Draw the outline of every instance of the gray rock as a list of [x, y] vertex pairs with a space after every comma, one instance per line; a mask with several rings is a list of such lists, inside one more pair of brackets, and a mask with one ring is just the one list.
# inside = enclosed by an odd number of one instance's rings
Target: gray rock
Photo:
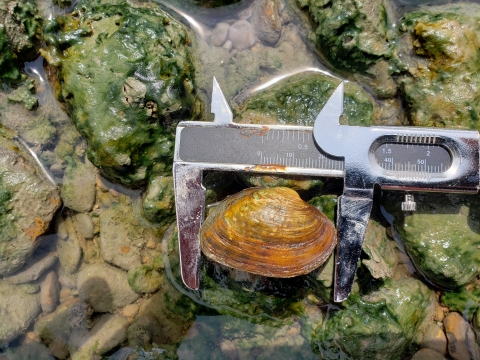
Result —
[[42, 344], [33, 342], [19, 347], [7, 349], [4, 355], [5, 357], [1, 359], [3, 360], [55, 360], [53, 356], [50, 354], [48, 349]]
[[134, 225], [139, 225], [132, 208], [122, 204], [115, 204], [100, 214], [100, 239], [99, 243], [101, 255], [106, 261], [126, 270], [129, 270], [141, 264], [140, 246], [142, 247], [146, 238], [146, 230], [139, 226]]
[[230, 25], [226, 23], [218, 23], [212, 31], [212, 32], [210, 40], [210, 44], [214, 46], [219, 47], [223, 45], [226, 42]]
[[86, 159], [84, 164], [80, 161], [78, 161], [73, 164], [69, 164], [65, 170], [62, 189], [62, 196], [65, 206], [77, 212], [89, 212], [93, 207], [95, 199], [95, 194], [96, 172], [95, 167]]
[[117, 309], [133, 302], [139, 298], [139, 295], [132, 290], [128, 284], [126, 272], [106, 264], [92, 264], [81, 270], [78, 275], [77, 286], [80, 298], [92, 307], [97, 312], [112, 312]]
[[94, 236], [94, 224], [90, 215], [86, 214], [77, 214], [74, 218], [74, 224], [75, 228], [79, 233], [82, 236], [86, 239], [92, 239]]
[[53, 270], [52, 272], [47, 273], [45, 277], [40, 286], [41, 290], [40, 291], [40, 302], [43, 313], [50, 313], [55, 310], [57, 306], [59, 298], [59, 286], [57, 274]]
[[23, 291], [24, 285], [19, 286], [6, 283], [7, 282], [0, 282], [0, 347], [7, 345], [7, 343], [14, 339], [29, 327], [40, 311], [40, 306], [37, 294], [30, 294]]
[[106, 314], [101, 316], [90, 331], [86, 334], [82, 334], [72, 333], [69, 342], [70, 351], [72, 360], [84, 360], [91, 359], [103, 354], [124, 342], [127, 338], [127, 331], [129, 324], [128, 320], [119, 314]]
[[46, 176], [42, 176], [43, 172], [39, 169], [33, 158], [24, 149], [23, 145], [12, 140], [5, 135], [5, 131], [2, 127], [0, 134], [0, 229], [0, 275], [9, 275], [20, 269], [37, 246], [41, 236], [48, 227], [56, 211], [61, 205], [60, 195], [55, 187], [46, 180]]
[[232, 42], [233, 46], [236, 50], [243, 51], [241, 50], [249, 49], [255, 45], [256, 41], [255, 31], [253, 26], [249, 22], [245, 20], [239, 20], [232, 25], [229, 29], [228, 38]]
[[279, 13], [279, 4], [278, 0], [262, 0], [255, 2], [255, 8], [252, 14], [252, 23], [255, 29], [255, 33], [259, 39], [273, 46], [279, 41], [281, 35], [282, 25], [282, 19]]
[[60, 238], [57, 243], [57, 249], [59, 260], [66, 273], [70, 274], [76, 271], [82, 256], [82, 249], [80, 243], [73, 225], [71, 220], [68, 217], [63, 223], [66, 230], [67, 235], [64, 239]]
[[11, 276], [5, 277], [4, 280], [12, 284], [20, 284], [29, 282], [37, 280], [42, 274], [53, 266], [58, 258], [57, 253], [53, 252], [51, 253], [38, 255], [28, 260], [28, 261], [24, 268], [19, 272]]

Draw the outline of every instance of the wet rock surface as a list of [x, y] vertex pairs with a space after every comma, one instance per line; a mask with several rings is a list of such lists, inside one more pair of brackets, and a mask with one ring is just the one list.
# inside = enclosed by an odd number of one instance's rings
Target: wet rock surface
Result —
[[380, 97], [389, 97], [395, 95], [397, 90], [395, 82], [390, 77], [390, 61], [394, 53], [394, 40], [396, 35], [392, 26], [392, 12], [390, 3], [382, 0], [339, 0], [321, 1], [297, 0], [298, 6], [306, 10], [317, 26], [315, 31], [314, 40], [322, 55], [332, 68], [342, 71], [357, 80], [370, 84]]
[[[480, 6], [476, 4], [463, 4], [459, 5], [447, 5], [440, 7], [430, 7], [421, 11], [417, 11], [406, 14], [398, 26], [403, 33], [400, 41], [406, 43], [402, 49], [405, 53], [409, 52], [415, 54], [410, 58], [406, 56], [409, 75], [401, 79], [401, 87], [406, 104], [408, 114], [412, 125], [421, 126], [456, 127], [479, 128], [477, 115], [480, 108], [480, 98], [475, 90], [480, 80], [477, 69], [479, 56], [478, 48], [480, 40], [479, 36], [478, 19], [480, 15]], [[428, 89], [439, 89], [443, 91], [428, 91]]]
[[424, 327], [433, 314], [435, 303], [434, 294], [418, 280], [409, 278], [390, 282], [378, 290], [362, 297], [353, 296], [347, 301], [346, 308], [337, 312], [327, 320], [322, 328], [318, 328], [314, 337], [319, 354], [337, 353], [340, 351], [354, 358], [383, 358], [386, 352], [391, 359], [399, 359], [406, 346], [412, 341], [415, 334], [420, 328]]
[[29, 285], [15, 285], [9, 284], [0, 280], [0, 312], [2, 319], [0, 326], [0, 346], [5, 346], [28, 328], [32, 323], [41, 310], [40, 305], [38, 293], [31, 293], [31, 289], [27, 287]]
[[480, 241], [479, 231], [478, 196], [474, 195], [425, 194], [417, 197], [417, 212], [402, 214], [398, 206], [400, 199], [396, 194], [390, 193], [384, 199], [387, 209], [394, 211], [395, 217], [394, 225], [409, 254], [417, 266], [433, 283], [452, 289], [470, 283], [480, 272], [480, 252], [478, 248]]
[[36, 166], [32, 157], [24, 151], [22, 146], [11, 139], [11, 135], [1, 134], [0, 135], [0, 225], [2, 229], [0, 236], [0, 275], [7, 275], [19, 270], [25, 263], [27, 259], [41, 240], [41, 236], [48, 227], [56, 211], [61, 205], [60, 195], [53, 185], [44, 180], [45, 176]]
[[[59, 66], [62, 85], [60, 96], [72, 112], [73, 121], [89, 143], [88, 152], [89, 159], [110, 179], [132, 186], [145, 184], [151, 173], [164, 174], [171, 172], [173, 145], [173, 133], [171, 127], [180, 117], [188, 117], [195, 112], [195, 95], [192, 64], [189, 45], [193, 41], [180, 23], [156, 7], [144, 8], [131, 6], [126, 2], [111, 3], [87, 2], [76, 5], [78, 9], [83, 9], [80, 19], [67, 16], [50, 24], [51, 33], [46, 36], [48, 51], [43, 53], [50, 63]], [[115, 48], [114, 56], [109, 52]], [[104, 72], [106, 66], [110, 71]]]

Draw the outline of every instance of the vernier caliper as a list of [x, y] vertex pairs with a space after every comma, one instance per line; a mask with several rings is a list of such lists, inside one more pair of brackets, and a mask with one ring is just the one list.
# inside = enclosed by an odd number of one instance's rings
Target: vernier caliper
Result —
[[[372, 206], [374, 185], [393, 190], [477, 193], [479, 186], [479, 135], [478, 131], [408, 127], [365, 127], [341, 125], [339, 121], [343, 111], [343, 82], [335, 91], [317, 117], [313, 127], [272, 125], [273, 126], [234, 124], [231, 110], [216, 80], [214, 78], [211, 111], [215, 115], [214, 122], [185, 121], [178, 124], [173, 168], [182, 279], [187, 287], [198, 290], [200, 249], [199, 235], [204, 213], [206, 191], [202, 184], [203, 170], [239, 171], [244, 172], [344, 178], [344, 190], [339, 199], [337, 214], [337, 245], [335, 262], [334, 301], [339, 302], [345, 300], [351, 291]], [[416, 210], [412, 195], [407, 195], [401, 206], [406, 211]]]

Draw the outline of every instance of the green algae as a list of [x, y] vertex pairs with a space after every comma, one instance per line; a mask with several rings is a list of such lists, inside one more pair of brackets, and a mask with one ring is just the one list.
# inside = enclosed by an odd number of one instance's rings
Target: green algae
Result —
[[419, 270], [431, 281], [435, 284], [450, 289], [454, 289], [469, 283], [480, 274], [480, 252], [478, 248], [480, 244], [480, 198], [476, 195], [438, 194], [430, 193], [416, 195], [417, 211], [404, 213], [400, 210], [399, 205], [402, 201], [401, 194], [385, 193], [382, 201], [386, 209], [394, 215], [394, 226], [408, 253]]
[[[334, 78], [322, 74], [310, 73], [301, 76], [297, 76], [281, 81], [272, 87], [258, 93], [254, 93], [243, 105], [238, 108], [239, 122], [270, 123], [276, 123], [288, 125], [313, 126], [317, 116], [340, 82]], [[348, 82], [345, 85], [344, 110], [344, 116], [349, 125], [367, 126], [372, 125], [377, 111], [373, 99], [362, 89], [356, 84]]]
[[[8, 100], [15, 102], [23, 103], [28, 110], [32, 110], [36, 107], [38, 103], [36, 98], [34, 94], [35, 90], [35, 85], [33, 79], [28, 79], [10, 94], [7, 95]], [[46, 142], [41, 142], [44, 143]]]
[[143, 265], [129, 270], [127, 275], [129, 284], [132, 289], [136, 292], [140, 294], [148, 294], [153, 293], [159, 289], [163, 280], [163, 276], [152, 266], [148, 265]]
[[20, 61], [26, 61], [32, 60], [37, 57], [42, 33], [42, 17], [39, 16], [37, 8], [34, 2], [30, 0], [8, 1], [2, 0], [0, 3], [0, 27], [4, 26], [5, 35], [10, 49]]
[[421, 10], [405, 14], [399, 25], [402, 35], [399, 42], [399, 46], [403, 54], [414, 54], [409, 56], [404, 56], [408, 69], [407, 74], [401, 77], [399, 81], [407, 115], [411, 124], [417, 126], [456, 127], [480, 129], [478, 114], [480, 110], [480, 96], [477, 90], [480, 85], [480, 26], [478, 21], [480, 17], [480, 5], [473, 4], [454, 4], [442, 6], [425, 8]]
[[389, 2], [382, 0], [297, 0], [297, 5], [307, 11], [314, 23], [315, 28], [311, 36], [322, 57], [330, 67], [346, 75], [371, 85], [379, 96], [384, 97], [394, 96], [396, 92], [396, 87], [390, 76], [395, 70], [392, 60], [394, 56], [394, 42], [396, 35], [391, 21]]
[[315, 197], [307, 202], [312, 205], [325, 214], [329, 219], [333, 223], [335, 223], [336, 212], [338, 200], [338, 197], [335, 195], [324, 195]]
[[150, 221], [157, 224], [160, 227], [164, 227], [170, 225], [175, 220], [174, 189], [173, 178], [170, 176], [159, 176], [159, 177], [150, 178], [148, 187], [143, 199], [143, 212], [146, 218]]
[[16, 229], [13, 223], [14, 218], [11, 207], [10, 202], [12, 196], [12, 192], [8, 190], [5, 186], [3, 182], [3, 177], [0, 173], [0, 228], [2, 229], [0, 232], [0, 243], [5, 242], [11, 239], [15, 236]]
[[21, 75], [16, 62], [16, 56], [10, 48], [5, 34], [5, 30], [4, 26], [0, 23], [0, 80], [3, 82], [16, 82], [21, 79]]
[[435, 298], [434, 293], [419, 281], [412, 278], [408, 278], [395, 281], [388, 281], [378, 290], [362, 297], [357, 294], [353, 294], [342, 304], [346, 307], [338, 310], [332, 310], [322, 326], [317, 328], [312, 339], [313, 344], [319, 354], [325, 359], [344, 359], [348, 358], [359, 359], [400, 359], [409, 349], [415, 334], [429, 321], [433, 313]]
[[142, 186], [155, 174], [171, 174], [175, 124], [182, 119], [192, 119], [197, 102], [194, 90], [193, 66], [189, 48], [191, 41], [184, 27], [157, 7], [131, 7], [124, 1], [114, 1], [107, 3], [95, 1], [91, 2], [81, 2], [76, 6], [77, 12], [71, 15], [58, 18], [46, 26], [49, 30], [45, 38], [49, 48], [42, 53], [50, 63], [59, 66], [60, 90], [59, 99], [65, 102], [75, 124], [88, 143], [88, 157], [93, 164], [100, 169], [107, 179], [119, 182], [131, 187]]
[[478, 311], [477, 311], [480, 306], [480, 285], [477, 281], [472, 284], [452, 291], [445, 291], [442, 296], [441, 299], [442, 304], [448, 306], [451, 310], [460, 312], [465, 317], [471, 320], [476, 311], [478, 316]]

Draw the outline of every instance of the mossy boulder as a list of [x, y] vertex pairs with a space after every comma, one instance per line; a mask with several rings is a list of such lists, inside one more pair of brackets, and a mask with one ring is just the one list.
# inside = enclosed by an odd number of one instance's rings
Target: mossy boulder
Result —
[[431, 193], [415, 195], [418, 210], [414, 212], [401, 212], [400, 205], [403, 195], [395, 193], [385, 193], [382, 200], [387, 210], [394, 215], [394, 226], [400, 237], [408, 253], [419, 270], [431, 281], [435, 284], [449, 289], [453, 289], [468, 284], [480, 274], [480, 211], [480, 199], [478, 195], [439, 194]]
[[355, 294], [342, 304], [344, 308], [332, 312], [323, 325], [317, 328], [312, 339], [314, 346], [323, 359], [342, 359], [346, 358], [361, 359], [400, 359], [407, 351], [416, 333], [422, 329], [429, 322], [434, 311], [435, 303], [435, 294], [421, 282], [412, 278], [406, 278], [400, 280], [388, 281], [376, 291], [364, 296]]
[[400, 78], [401, 92], [406, 107], [407, 115], [413, 126], [458, 127], [480, 129], [479, 117], [480, 107], [480, 95], [477, 90], [480, 85], [480, 4], [453, 4], [435, 7], [425, 7], [418, 11], [407, 13], [399, 23], [399, 28], [402, 34], [399, 41], [399, 47], [407, 64], [408, 71], [406, 75]]
[[[236, 121], [243, 123], [276, 124], [307, 126], [313, 126], [317, 116], [340, 83], [338, 79], [322, 74], [309, 72], [304, 74], [290, 77], [262, 91], [255, 93], [242, 104], [235, 109], [238, 117]], [[378, 110], [372, 97], [364, 90], [356, 84], [348, 82], [345, 84], [344, 105], [344, 113], [345, 120], [349, 125], [370, 126], [374, 121]]]
[[298, 6], [306, 11], [315, 25], [311, 37], [325, 62], [333, 69], [358, 81], [362, 81], [372, 86], [379, 97], [393, 97], [397, 91], [396, 83], [389, 76], [396, 70], [393, 64], [396, 34], [393, 27], [392, 16], [389, 2], [385, 0], [296, 0]]
[[31, 0], [0, 0], [0, 28], [3, 25], [7, 41], [10, 48], [18, 59], [22, 61], [28, 61], [36, 58], [40, 47], [42, 31], [42, 18], [39, 14], [35, 2]]
[[193, 119], [198, 104], [194, 88], [194, 71], [190, 49], [192, 40], [183, 26], [153, 3], [142, 7], [135, 7], [122, 0], [108, 2], [96, 1], [82, 1], [77, 4], [75, 13], [60, 17], [46, 24], [45, 40], [48, 45], [47, 50], [42, 52], [49, 63], [59, 67], [59, 99], [65, 102], [75, 124], [88, 143], [88, 158], [110, 180], [120, 182], [130, 187], [143, 186], [153, 174], [171, 174], [175, 124], [181, 119]]

